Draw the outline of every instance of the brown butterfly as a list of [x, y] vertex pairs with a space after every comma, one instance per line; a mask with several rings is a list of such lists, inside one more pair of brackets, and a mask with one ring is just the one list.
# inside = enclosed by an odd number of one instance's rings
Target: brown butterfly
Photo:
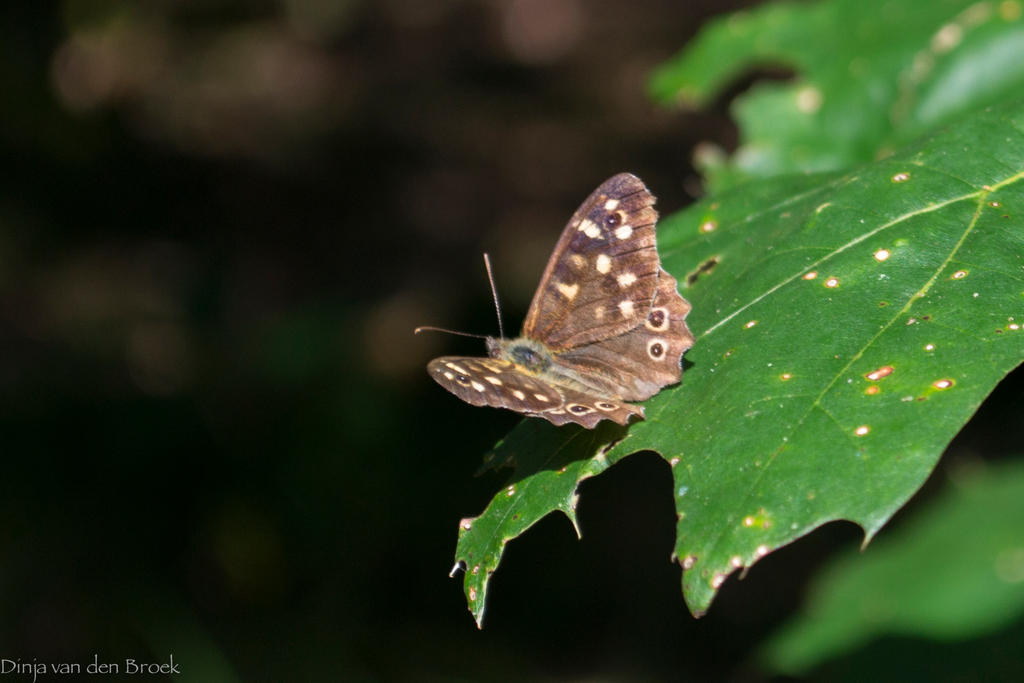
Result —
[[489, 358], [443, 357], [432, 360], [427, 367], [429, 374], [446, 389], [468, 403], [506, 408], [531, 416], [542, 417], [559, 426], [571, 421], [592, 429], [603, 418], [625, 425], [633, 414], [643, 418], [643, 408], [626, 401], [640, 401], [681, 380], [681, 356], [695, 341], [685, 322], [691, 305], [677, 293], [676, 280], [661, 268], [655, 242], [655, 199], [639, 178], [623, 172], [602, 183], [578, 209], [565, 228], [546, 267], [518, 338], [485, 338]]

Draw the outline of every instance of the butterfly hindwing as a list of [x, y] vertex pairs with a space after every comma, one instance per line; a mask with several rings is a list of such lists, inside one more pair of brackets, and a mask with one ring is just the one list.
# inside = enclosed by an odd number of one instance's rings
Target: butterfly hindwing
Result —
[[603, 419], [609, 419], [625, 426], [633, 415], [643, 418], [644, 414], [643, 408], [615, 399], [598, 397], [566, 387], [558, 387], [558, 391], [563, 395], [563, 404], [558, 408], [550, 409], [535, 414], [546, 419], [558, 426], [570, 422], [579, 424], [591, 430]]
[[600, 391], [632, 401], [646, 399], [659, 391], [662, 387], [680, 382], [681, 373], [681, 356], [693, 345], [694, 339], [685, 322], [691, 306], [677, 291], [675, 279], [662, 269], [654, 299], [642, 324], [619, 336], [570, 350], [555, 356], [554, 362], [593, 383], [601, 382]]
[[539, 340], [555, 352], [619, 335], [635, 327], [644, 319], [656, 288], [660, 266], [655, 244], [655, 226], [657, 214], [653, 207], [655, 199], [639, 179], [626, 172], [611, 178], [598, 187], [580, 207], [566, 226], [545, 270], [523, 325], [523, 336]]

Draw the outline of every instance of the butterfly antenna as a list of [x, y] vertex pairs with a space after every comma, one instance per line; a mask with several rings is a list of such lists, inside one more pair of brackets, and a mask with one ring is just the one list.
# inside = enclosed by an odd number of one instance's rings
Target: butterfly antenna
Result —
[[447, 333], [455, 335], [475, 338], [486, 339], [486, 335], [482, 335], [469, 333], [443, 328], [431, 326], [421, 326], [414, 329], [414, 334], [418, 334], [423, 331], [429, 331]]
[[496, 312], [499, 330], [499, 337], [503, 339], [504, 337], [502, 319], [500, 305], [490, 260], [489, 255], [485, 252], [483, 256], [492, 294]]

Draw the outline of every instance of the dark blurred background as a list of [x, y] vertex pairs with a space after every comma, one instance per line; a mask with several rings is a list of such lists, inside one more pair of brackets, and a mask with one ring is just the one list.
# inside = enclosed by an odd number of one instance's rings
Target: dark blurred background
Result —
[[580, 542], [566, 519], [552, 516], [511, 545], [492, 585], [485, 630], [477, 632], [451, 568], [459, 518], [479, 514], [503, 479], [472, 476], [486, 450], [518, 420], [514, 415], [464, 405], [430, 382], [422, 366], [436, 353], [483, 353], [480, 341], [410, 332], [422, 323], [493, 335], [496, 325], [480, 254], [491, 252], [510, 329], [519, 321], [560, 229], [580, 201], [604, 178], [625, 169], [644, 177], [664, 214], [685, 206], [701, 189], [689, 159], [697, 141], [735, 142], [725, 98], [705, 113], [656, 109], [643, 94], [648, 71], [678, 50], [710, 16], [752, 3], [711, 1], [423, 0], [68, 0], [61, 3], [5, 3], [0, 11], [2, 94], [0, 214], [0, 540], [0, 658], [24, 661], [165, 661], [172, 653], [186, 680], [626, 680], [758, 678], [746, 659], [758, 641], [799, 604], [800, 586], [833, 546], [861, 539], [854, 526], [835, 524], [762, 562], [742, 583], [731, 578], [707, 618], [693, 620], [680, 597], [680, 568], [669, 562], [675, 524], [668, 465], [654, 455], [634, 456], [582, 487]]

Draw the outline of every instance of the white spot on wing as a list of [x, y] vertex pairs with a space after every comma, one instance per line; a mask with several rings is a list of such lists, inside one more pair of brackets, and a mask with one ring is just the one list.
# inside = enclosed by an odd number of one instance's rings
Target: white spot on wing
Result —
[[587, 236], [593, 239], [599, 237], [601, 233], [600, 229], [594, 222], [589, 219], [584, 219], [580, 224], [578, 230], [582, 232]]
[[634, 305], [632, 301], [628, 300], [624, 300], [617, 305], [623, 317], [632, 317], [634, 313]]
[[597, 257], [595, 266], [597, 271], [602, 274], [607, 274], [611, 268], [611, 258], [606, 254], [601, 254]]
[[632, 234], [633, 230], [632, 226], [628, 225], [622, 225], [616, 229], [614, 235], [619, 239], [624, 240], [629, 238]]
[[619, 200], [612, 198], [614, 199], [609, 199], [605, 202], [604, 207], [606, 211], [612, 211], [617, 208], [619, 204]]
[[571, 301], [574, 299], [577, 294], [579, 288], [578, 284], [569, 285], [564, 283], [558, 282], [556, 286], [559, 292], [567, 299]]
[[636, 275], [631, 272], [626, 272], [621, 274], [617, 277], [617, 281], [620, 287], [623, 288], [627, 287], [633, 284], [637, 279]]

